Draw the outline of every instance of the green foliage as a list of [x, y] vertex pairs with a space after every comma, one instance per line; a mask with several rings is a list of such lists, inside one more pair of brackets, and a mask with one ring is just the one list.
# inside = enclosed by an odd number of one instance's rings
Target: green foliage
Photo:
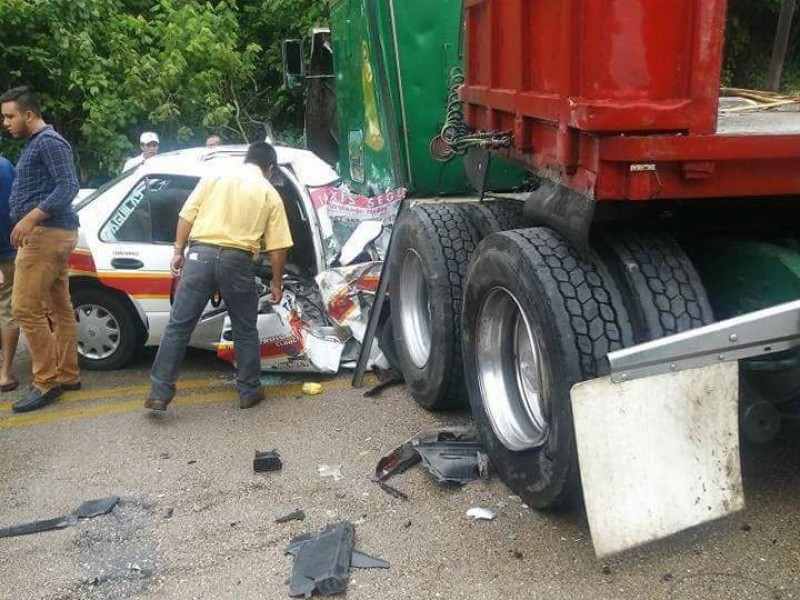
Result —
[[[138, 134], [148, 128], [160, 132], [163, 149], [200, 144], [211, 131], [231, 142], [253, 141], [279, 130], [298, 128], [301, 100], [281, 89], [280, 40], [307, 32], [312, 25], [325, 23], [327, 6], [324, 0], [221, 0], [214, 2], [191, 0], [0, 0], [0, 89], [27, 84], [40, 94], [47, 119], [73, 143], [83, 182], [101, 180], [118, 171], [125, 157], [138, 152]], [[14, 158], [20, 145], [3, 139], [0, 152]], [[291, 130], [286, 137], [298, 137]]]
[[[730, 0], [726, 46], [726, 54], [723, 80], [726, 85], [757, 89], [765, 89], [767, 85], [769, 66], [782, 0]], [[800, 9], [795, 14], [792, 35], [782, 78], [784, 91], [791, 92], [800, 92]]]

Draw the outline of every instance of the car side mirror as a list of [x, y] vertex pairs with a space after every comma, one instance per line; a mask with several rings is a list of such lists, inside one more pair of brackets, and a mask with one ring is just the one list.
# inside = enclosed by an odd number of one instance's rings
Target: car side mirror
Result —
[[305, 84], [306, 74], [304, 44], [303, 40], [293, 39], [288, 40], [284, 40], [282, 44], [282, 51], [284, 82], [285, 86], [289, 89], [295, 89], [302, 88]]

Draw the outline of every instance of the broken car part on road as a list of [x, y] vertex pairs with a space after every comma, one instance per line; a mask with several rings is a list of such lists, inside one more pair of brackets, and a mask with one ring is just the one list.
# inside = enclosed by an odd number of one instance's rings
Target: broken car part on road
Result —
[[[479, 478], [484, 479], [488, 477], [488, 459], [477, 439], [477, 431], [471, 427], [449, 427], [451, 428], [429, 429], [421, 431], [378, 461], [373, 481], [383, 485], [389, 478], [402, 473], [421, 461], [439, 482], [451, 484], [463, 484]], [[394, 497], [400, 495], [405, 499], [409, 498], [406, 494], [390, 486], [381, 485], [382, 489]]]
[[279, 453], [273, 449], [272, 451], [262, 452], [256, 451], [253, 463], [253, 470], [256, 472], [264, 472], [282, 470], [282, 462]]
[[19, 536], [65, 528], [75, 525], [81, 519], [89, 519], [110, 513], [119, 502], [120, 498], [115, 496], [84, 502], [68, 515], [60, 517], [11, 526], [0, 529], [0, 538]]
[[316, 591], [323, 595], [331, 595], [346, 592], [351, 568], [389, 568], [389, 562], [365, 554], [355, 550], [355, 530], [353, 524], [346, 520], [328, 527], [317, 535], [305, 534], [294, 538], [285, 551], [294, 557], [293, 567], [288, 581], [290, 589], [288, 594], [292, 597], [309, 597]]
[[283, 524], [292, 521], [301, 521], [305, 520], [306, 516], [305, 512], [301, 509], [298, 509], [291, 512], [281, 516], [275, 519], [275, 523]]

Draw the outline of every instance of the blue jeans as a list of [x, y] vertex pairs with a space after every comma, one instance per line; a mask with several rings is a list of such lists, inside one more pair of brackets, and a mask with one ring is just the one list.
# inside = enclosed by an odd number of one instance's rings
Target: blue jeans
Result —
[[175, 396], [177, 380], [191, 335], [207, 304], [217, 290], [221, 293], [231, 320], [234, 345], [237, 359], [237, 389], [240, 397], [248, 399], [258, 397], [262, 394], [260, 380], [260, 345], [257, 327], [258, 295], [252, 256], [249, 252], [207, 245], [193, 244], [189, 249], [175, 296], [168, 324], [157, 353], [151, 375], [152, 384], [150, 398], [169, 401]]

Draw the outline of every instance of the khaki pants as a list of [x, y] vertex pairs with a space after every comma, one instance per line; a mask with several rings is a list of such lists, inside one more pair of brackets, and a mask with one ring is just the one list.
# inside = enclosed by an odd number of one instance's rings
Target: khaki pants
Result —
[[80, 379], [77, 350], [77, 327], [69, 292], [67, 259], [77, 243], [77, 233], [69, 230], [39, 226], [35, 228], [17, 254], [12, 301], [14, 315], [30, 347], [34, 383], [36, 387], [45, 392], [63, 383], [76, 383]]

